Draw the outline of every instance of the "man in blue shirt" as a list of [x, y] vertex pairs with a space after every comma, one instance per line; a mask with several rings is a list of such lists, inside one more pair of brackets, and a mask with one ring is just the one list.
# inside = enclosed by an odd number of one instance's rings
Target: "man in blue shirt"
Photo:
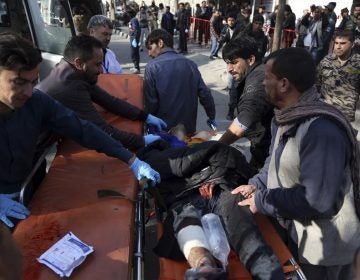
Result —
[[0, 166], [0, 220], [10, 227], [14, 225], [8, 218], [25, 219], [30, 213], [23, 205], [15, 200], [18, 196], [22, 183], [31, 170], [37, 141], [39, 136], [44, 130], [49, 129], [70, 138], [86, 147], [119, 159], [127, 163], [137, 179], [145, 177], [155, 182], [160, 182], [160, 175], [147, 164], [141, 161], [134, 155], [124, 148], [121, 143], [113, 139], [91, 122], [85, 121], [78, 118], [73, 111], [67, 109], [47, 95], [33, 88], [38, 79], [39, 67], [42, 60], [40, 51], [32, 46], [28, 41], [14, 34], [4, 33], [0, 35], [0, 153], [1, 157]]
[[167, 31], [159, 29], [151, 32], [146, 41], [149, 56], [155, 58], [149, 61], [145, 69], [144, 82], [145, 107], [148, 113], [152, 114], [165, 121], [170, 129], [180, 123], [185, 126], [187, 133], [191, 134], [196, 131], [197, 110], [198, 106], [198, 99], [205, 110], [211, 124], [215, 126], [215, 104], [210, 90], [205, 84], [198, 69], [196, 64], [183, 56], [176, 53], [173, 48], [173, 38]]

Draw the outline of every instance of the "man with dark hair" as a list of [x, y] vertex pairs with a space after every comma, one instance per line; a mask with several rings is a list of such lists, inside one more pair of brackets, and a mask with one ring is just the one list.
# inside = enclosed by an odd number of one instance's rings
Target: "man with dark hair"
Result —
[[174, 18], [174, 16], [170, 11], [170, 7], [168, 6], [165, 7], [165, 12], [162, 17], [161, 20], [161, 28], [165, 30], [170, 34], [173, 36], [174, 34], [174, 30], [176, 22]]
[[252, 23], [248, 24], [248, 26], [237, 36], [242, 36], [246, 35], [255, 39], [256, 42], [258, 47], [258, 51], [260, 56], [259, 58], [261, 59], [264, 57], [267, 50], [268, 44], [268, 39], [263, 30], [264, 20], [263, 16], [259, 14], [258, 14], [253, 17]]
[[64, 57], [61, 61], [41, 83], [35, 87], [50, 95], [61, 103], [75, 112], [80, 118], [91, 121], [101, 128], [106, 133], [116, 140], [121, 142], [126, 147], [135, 151], [158, 139], [158, 136], [150, 135], [142, 136], [117, 129], [106, 122], [97, 111], [93, 103], [95, 103], [112, 113], [134, 120], [144, 121], [150, 125], [154, 125], [161, 129], [167, 127], [163, 121], [124, 101], [111, 95], [96, 85], [98, 75], [102, 72], [98, 65], [102, 62], [103, 55], [100, 42], [90, 36], [83, 35], [71, 38], [64, 49]]
[[188, 134], [193, 134], [196, 130], [198, 99], [205, 110], [210, 122], [216, 126], [215, 121], [215, 104], [210, 90], [205, 84], [195, 63], [181, 55], [177, 54], [172, 48], [173, 42], [172, 36], [164, 30], [159, 29], [151, 32], [146, 41], [149, 56], [155, 59], [149, 61], [145, 69], [144, 80], [144, 84], [145, 106], [148, 112], [162, 119], [167, 123], [170, 129], [180, 123], [184, 125]]
[[324, 15], [327, 20], [327, 24], [323, 29], [322, 35], [323, 43], [323, 52], [322, 57], [326, 56], [328, 54], [331, 40], [332, 40], [334, 32], [335, 32], [335, 27], [337, 19], [337, 16], [334, 10], [336, 6], [336, 2], [329, 2], [325, 7], [324, 11]]
[[360, 54], [353, 53], [352, 49], [354, 45], [354, 33], [349, 30], [340, 30], [335, 34], [334, 50], [333, 54], [328, 55], [319, 63], [317, 71], [317, 85], [322, 97], [328, 103], [333, 105], [343, 112], [343, 113], [351, 123], [355, 121], [355, 116], [356, 106], [359, 99], [360, 89]]
[[246, 199], [239, 203], [240, 206], [249, 206], [252, 213], [259, 212], [272, 217], [282, 231], [294, 256], [298, 257], [300, 266], [308, 279], [352, 279], [352, 258], [360, 240], [359, 150], [353, 129], [344, 116], [334, 107], [322, 102], [314, 84], [316, 79], [316, 66], [310, 54], [303, 48], [289, 48], [279, 50], [269, 55], [265, 67], [265, 87], [268, 98], [275, 107], [275, 118], [272, 124], [272, 143], [270, 154], [262, 170], [245, 185], [240, 186], [231, 193], [243, 195]]
[[102, 63], [104, 73], [120, 74], [124, 73], [122, 69], [119, 62], [117, 60], [115, 53], [108, 48], [111, 38], [113, 30], [113, 24], [111, 20], [105, 16], [101, 15], [94, 15], [89, 21], [87, 26], [89, 33], [89, 35], [99, 40], [102, 44], [104, 54], [103, 65]]
[[179, 44], [178, 49], [179, 47], [179, 53], [186, 54], [187, 54], [187, 36], [190, 26], [190, 17], [187, 12], [185, 8], [185, 4], [183, 3], [179, 3], [178, 6], [178, 10], [176, 14], [176, 19], [177, 17], [176, 24], [176, 29], [179, 33]]
[[[38, 79], [39, 69], [42, 59], [40, 51], [32, 46], [30, 42], [14, 34], [2, 33], [0, 37], [0, 150], [1, 157], [0, 166], [0, 220], [8, 226], [13, 228], [13, 222], [8, 218], [24, 219], [30, 214], [25, 206], [16, 201], [22, 184], [31, 171], [33, 163], [37, 140], [40, 135], [44, 130], [49, 129], [57, 133], [68, 137], [86, 147], [119, 159], [128, 164], [138, 180], [145, 177], [155, 182], [160, 182], [160, 175], [146, 163], [141, 161], [133, 154], [124, 148], [121, 143], [113, 139], [91, 122], [79, 119], [74, 112], [66, 108], [39, 90], [32, 88]], [[96, 39], [89, 37], [99, 44], [97, 51], [100, 58], [96, 63], [97, 71], [101, 71], [102, 53], [101, 45]], [[77, 66], [88, 67], [82, 61], [78, 60], [74, 62]], [[87, 86], [84, 81], [83, 87]]]
[[223, 136], [218, 140], [229, 145], [241, 137], [245, 137], [250, 140], [251, 144], [250, 150], [252, 155], [252, 162], [254, 166], [260, 168], [263, 164], [267, 156], [271, 138], [270, 125], [273, 114], [272, 106], [266, 99], [265, 89], [263, 84], [264, 76], [264, 66], [260, 58], [256, 41], [252, 38], [248, 36], [241, 36], [230, 41], [223, 49], [222, 55], [224, 60], [227, 64], [228, 71], [239, 84], [236, 92], [230, 97], [229, 108], [230, 114], [237, 108], [238, 114]]
[[130, 69], [132, 73], [137, 74], [141, 73], [140, 72], [140, 55], [139, 51], [140, 43], [141, 30], [139, 21], [136, 16], [136, 12], [134, 10], [130, 9], [128, 13], [130, 17], [129, 26], [129, 36], [130, 40], [131, 56], [132, 62], [133, 60], [134, 67]]

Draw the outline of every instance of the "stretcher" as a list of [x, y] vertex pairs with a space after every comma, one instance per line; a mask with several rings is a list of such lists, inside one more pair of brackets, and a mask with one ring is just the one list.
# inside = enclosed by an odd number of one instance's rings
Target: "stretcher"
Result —
[[[28, 218], [18, 223], [13, 233], [15, 239], [21, 248], [23, 257], [23, 280], [44, 279], [48, 280], [60, 278], [46, 266], [37, 262], [37, 258], [64, 235], [70, 231], [86, 243], [94, 247], [94, 252], [73, 272], [71, 279], [129, 279], [133, 276], [132, 266], [135, 262], [137, 269], [141, 268], [141, 242], [143, 237], [135, 235], [135, 212], [140, 220], [138, 224], [142, 226], [141, 211], [142, 193], [138, 191], [138, 184], [127, 165], [118, 160], [81, 147], [70, 140], [66, 139], [58, 146], [57, 153], [48, 173], [28, 206], [32, 214]], [[98, 83], [110, 93], [143, 109], [143, 80], [137, 75], [121, 75], [101, 74]], [[125, 119], [107, 112], [100, 108], [101, 114], [113, 126], [139, 134], [143, 134], [143, 124]], [[133, 262], [133, 253], [134, 249], [138, 250], [137, 257]], [[135, 271], [135, 275], [142, 275], [141, 271]]]
[[[255, 218], [265, 241], [268, 243], [283, 266], [284, 273], [286, 277], [285, 279], [306, 279], [306, 278], [301, 269], [284, 243], [268, 219], [268, 218], [260, 214], [256, 214]], [[185, 271], [189, 268], [189, 266], [186, 261], [176, 261], [160, 257], [159, 260], [160, 269], [159, 280], [179, 280], [184, 278]], [[237, 255], [231, 250], [228, 261], [229, 280], [248, 280], [253, 278], [251, 276], [245, 267], [240, 261]], [[161, 237], [163, 229], [162, 224], [158, 223], [157, 227], [158, 237]]]

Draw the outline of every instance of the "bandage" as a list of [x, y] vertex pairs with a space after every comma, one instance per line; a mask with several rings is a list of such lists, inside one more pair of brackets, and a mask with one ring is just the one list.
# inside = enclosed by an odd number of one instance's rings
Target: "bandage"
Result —
[[206, 237], [203, 230], [200, 226], [196, 225], [190, 225], [180, 230], [177, 235], [177, 240], [180, 248], [184, 255], [186, 259], [188, 259], [191, 249], [195, 247], [201, 247], [205, 248], [209, 250], [209, 245], [208, 245]]

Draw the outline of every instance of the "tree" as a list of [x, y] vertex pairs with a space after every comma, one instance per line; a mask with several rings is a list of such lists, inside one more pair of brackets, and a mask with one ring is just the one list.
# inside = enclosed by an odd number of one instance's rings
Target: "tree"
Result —
[[286, 2], [286, 0], [278, 0], [278, 8], [276, 18], [275, 30], [274, 31], [272, 46], [272, 51], [275, 51], [279, 49], [281, 44], [282, 31], [282, 27], [284, 19], [284, 9]]

